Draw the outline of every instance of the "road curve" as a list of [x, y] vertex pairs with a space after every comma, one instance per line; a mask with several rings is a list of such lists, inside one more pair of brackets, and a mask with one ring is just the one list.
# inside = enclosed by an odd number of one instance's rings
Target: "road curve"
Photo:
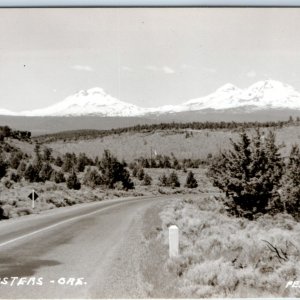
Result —
[[139, 197], [98, 202], [51, 210], [43, 213], [0, 222], [0, 298], [4, 299], [29, 298], [121, 298], [142, 298], [147, 297], [145, 284], [138, 269], [143, 258], [143, 248], [146, 248], [141, 230], [144, 215], [147, 210], [167, 202], [168, 197]]

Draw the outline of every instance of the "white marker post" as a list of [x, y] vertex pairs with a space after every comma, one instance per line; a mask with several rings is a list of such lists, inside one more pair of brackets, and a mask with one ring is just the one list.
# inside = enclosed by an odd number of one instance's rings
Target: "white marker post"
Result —
[[35, 192], [36, 191], [32, 190], [32, 209], [34, 209], [35, 205]]
[[170, 258], [175, 257], [177, 257], [179, 254], [179, 231], [177, 226], [175, 225], [173, 225], [169, 227], [169, 254]]

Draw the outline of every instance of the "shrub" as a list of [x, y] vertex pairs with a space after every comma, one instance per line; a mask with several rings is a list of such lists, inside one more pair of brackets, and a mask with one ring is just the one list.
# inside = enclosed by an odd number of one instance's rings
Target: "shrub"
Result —
[[14, 181], [15, 182], [19, 182], [21, 180], [21, 176], [13, 172], [10, 174], [10, 180]]
[[97, 186], [101, 185], [102, 181], [102, 180], [101, 176], [97, 170], [89, 168], [85, 174], [83, 179], [83, 183], [88, 186], [94, 188]]
[[50, 180], [52, 172], [53, 172], [53, 168], [52, 167], [49, 163], [44, 163], [46, 164], [43, 164], [40, 172], [39, 173], [40, 180], [44, 182], [47, 180]]
[[23, 157], [23, 154], [19, 151], [12, 153], [11, 157], [10, 158], [9, 165], [10, 163], [11, 168], [16, 169], [17, 169]]
[[143, 181], [143, 185], [147, 186], [151, 185], [152, 181], [152, 180], [151, 176], [146, 173], [144, 176]]
[[53, 149], [48, 147], [44, 147], [43, 149], [43, 153], [42, 158], [44, 161], [51, 162], [53, 159], [52, 155]]
[[162, 186], [167, 186], [167, 183], [168, 179], [165, 173], [163, 173], [159, 178], [159, 185]]
[[63, 172], [59, 171], [55, 171], [55, 169], [52, 173], [51, 177], [51, 181], [53, 181], [58, 184], [58, 183], [62, 183], [66, 181], [65, 177], [64, 176]]
[[24, 177], [27, 181], [32, 182], [39, 182], [40, 180], [39, 174], [39, 170], [37, 166], [36, 165], [28, 164], [24, 173]]
[[63, 160], [62, 171], [65, 172], [71, 172], [74, 168], [77, 162], [77, 158], [75, 154], [73, 153], [67, 153], [63, 156]]
[[83, 172], [86, 166], [91, 165], [93, 165], [94, 164], [92, 160], [91, 159], [87, 157], [85, 153], [80, 153], [77, 160], [76, 168], [77, 172]]
[[72, 172], [67, 179], [67, 182], [66, 183], [68, 188], [70, 189], [79, 190], [81, 188], [81, 184], [77, 177], [76, 173], [74, 172]]
[[139, 180], [143, 180], [145, 175], [144, 170], [143, 168], [139, 168], [136, 175]]
[[167, 180], [167, 186], [176, 187], [180, 187], [180, 183], [176, 172], [174, 171], [172, 172], [171, 172]]
[[57, 156], [54, 162], [55, 165], [59, 167], [62, 167], [63, 163], [63, 161], [61, 157], [59, 156]]
[[8, 179], [4, 179], [3, 183], [5, 187], [9, 189], [13, 186], [13, 182]]
[[185, 187], [190, 188], [197, 188], [198, 186], [197, 180], [195, 179], [194, 174], [194, 173], [190, 171], [187, 176], [186, 181]]
[[138, 166], [134, 166], [132, 170], [132, 175], [133, 177], [137, 177], [137, 174], [139, 170], [139, 167]]
[[114, 184], [114, 188], [118, 190], [123, 190], [124, 188], [123, 183], [120, 181], [119, 181]]

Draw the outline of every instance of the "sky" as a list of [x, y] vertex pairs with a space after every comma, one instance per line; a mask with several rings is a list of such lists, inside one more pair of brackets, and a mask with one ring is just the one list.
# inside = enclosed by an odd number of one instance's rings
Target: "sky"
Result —
[[227, 83], [231, 83], [241, 88], [245, 88], [258, 81], [268, 79], [278, 80], [293, 86], [296, 90], [300, 91], [300, 8], [54, 8], [41, 9], [0, 9], [0, 108], [18, 111], [42, 108], [58, 102], [82, 89], [101, 87], [107, 93], [120, 100], [144, 107], [152, 107], [170, 104], [177, 104], [212, 93], [218, 88]]

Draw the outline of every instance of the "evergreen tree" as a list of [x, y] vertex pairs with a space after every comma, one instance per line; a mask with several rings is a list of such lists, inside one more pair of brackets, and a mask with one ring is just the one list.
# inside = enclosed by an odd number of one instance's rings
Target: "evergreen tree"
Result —
[[63, 172], [54, 170], [52, 173], [51, 178], [50, 177], [51, 181], [53, 181], [58, 184], [58, 183], [62, 183], [67, 181], [66, 180], [64, 176]]
[[117, 158], [112, 155], [109, 150], [105, 150], [101, 161], [100, 164], [99, 168], [102, 174], [102, 178], [103, 184], [107, 186], [109, 188], [114, 188], [114, 184], [118, 182], [122, 182], [124, 189], [132, 189], [134, 186], [132, 181], [131, 181], [129, 172], [125, 169], [124, 165], [117, 160]]
[[176, 172], [174, 171], [172, 172], [171, 172], [167, 180], [167, 185], [173, 187], [173, 188], [176, 187], [180, 187], [180, 183]]
[[0, 179], [3, 178], [6, 174], [6, 173], [8, 166], [7, 164], [2, 157], [1, 155], [0, 158]]
[[145, 174], [144, 170], [141, 166], [138, 170], [136, 175], [139, 180], [143, 180], [145, 175]]
[[240, 141], [237, 142], [231, 141], [233, 149], [227, 152], [223, 152], [217, 159], [213, 161], [208, 174], [212, 179], [213, 183], [226, 193], [226, 196], [234, 201], [229, 204], [232, 212], [238, 214], [248, 215], [250, 216], [258, 212], [265, 212], [272, 209], [275, 202], [271, 202], [276, 198], [277, 191], [283, 171], [283, 161], [279, 153], [279, 148], [275, 142], [275, 136], [273, 132], [269, 132], [267, 137], [263, 138], [258, 129], [255, 135], [251, 140], [245, 132], [240, 133]]
[[29, 163], [26, 168], [25, 172], [24, 173], [24, 177], [27, 181], [32, 182], [40, 182], [39, 171], [39, 170], [36, 165], [31, 165], [33, 164]]
[[143, 185], [147, 186], [151, 185], [152, 181], [152, 180], [151, 176], [146, 173], [144, 176], [143, 181]]
[[71, 172], [73, 170], [74, 162], [74, 158], [71, 153], [66, 153], [63, 158], [63, 162], [62, 169], [63, 172]]
[[18, 168], [21, 161], [23, 157], [23, 153], [19, 151], [15, 151], [17, 152], [13, 152], [11, 155], [9, 163], [11, 167], [11, 168], [16, 169]]
[[42, 158], [44, 161], [51, 162], [53, 159], [52, 155], [53, 149], [48, 147], [44, 147], [43, 149], [43, 153]]
[[77, 160], [76, 168], [77, 172], [83, 172], [86, 166], [91, 165], [93, 164], [92, 160], [87, 157], [85, 153], [80, 153]]
[[298, 220], [300, 216], [300, 151], [298, 145], [294, 145], [291, 150], [285, 173], [283, 177], [282, 183], [282, 187], [280, 190], [281, 197], [283, 200], [284, 210], [288, 213], [294, 215]]
[[46, 182], [44, 181], [50, 180], [53, 170], [52, 166], [51, 166], [48, 162], [43, 164], [40, 172], [39, 173], [39, 178], [42, 180], [40, 181]]
[[54, 162], [55, 165], [59, 167], [62, 167], [63, 163], [62, 158], [59, 156], [57, 156]]
[[81, 188], [81, 184], [77, 177], [76, 173], [74, 172], [72, 172], [67, 179], [66, 183], [68, 188], [70, 189], [79, 190]]
[[186, 181], [185, 187], [192, 188], [197, 188], [198, 186], [197, 180], [195, 179], [194, 174], [194, 173], [190, 171], [187, 176]]
[[35, 158], [34, 165], [40, 170], [42, 166], [42, 157], [40, 153], [40, 144], [36, 143], [35, 146], [34, 150], [35, 154]]
[[163, 173], [159, 178], [159, 184], [162, 186], [167, 186], [168, 180], [168, 179], [165, 173]]

